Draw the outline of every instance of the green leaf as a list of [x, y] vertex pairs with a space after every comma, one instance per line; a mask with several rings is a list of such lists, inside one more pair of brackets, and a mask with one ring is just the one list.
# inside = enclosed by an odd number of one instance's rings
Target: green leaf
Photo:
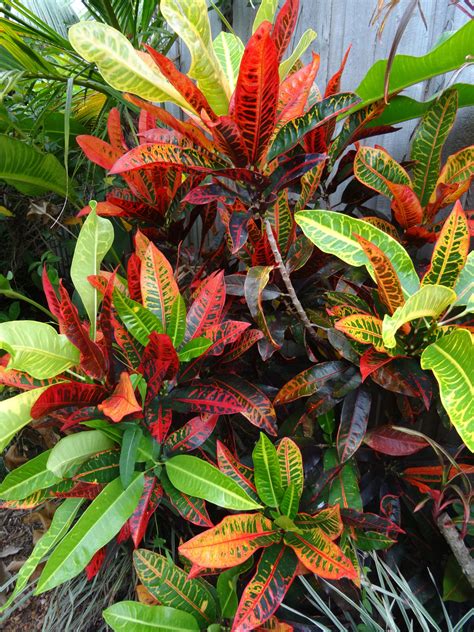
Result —
[[18, 431], [31, 421], [31, 408], [42, 393], [50, 387], [47, 386], [27, 391], [11, 398], [0, 401], [0, 452], [5, 448]]
[[352, 93], [338, 93], [315, 103], [306, 113], [289, 121], [280, 128], [272, 144], [268, 153], [267, 160], [269, 162], [281, 154], [285, 153], [301, 141], [305, 134], [313, 130], [346, 111], [352, 105], [357, 101], [357, 97]]
[[301, 57], [317, 36], [316, 32], [311, 29], [307, 29], [302, 35], [290, 56], [287, 59], [280, 63], [279, 72], [280, 81], [284, 80], [300, 57]]
[[233, 619], [238, 606], [237, 583], [240, 575], [250, 569], [252, 565], [252, 560], [250, 559], [242, 564], [223, 571], [218, 575], [216, 587], [219, 598], [219, 602], [221, 607], [222, 618]]
[[262, 506], [252, 500], [244, 490], [234, 481], [222, 473], [214, 466], [207, 462], [195, 457], [186, 455], [179, 455], [166, 461], [165, 465], [167, 474], [172, 484], [180, 491], [186, 494], [206, 500], [221, 507], [238, 510], [257, 509]]
[[286, 489], [283, 496], [279, 506], [281, 511], [284, 515], [289, 517], [290, 519], [294, 519], [298, 512], [300, 496], [298, 492], [294, 483], [291, 483]]
[[204, 337], [197, 337], [187, 342], [181, 349], [178, 353], [178, 355], [180, 362], [186, 362], [191, 360], [200, 356], [212, 345], [212, 341]]
[[252, 28], [252, 34], [255, 32], [262, 22], [268, 21], [272, 23], [274, 22], [275, 15], [278, 4], [278, 0], [262, 0], [259, 6], [256, 14], [254, 20]]
[[166, 332], [171, 338], [174, 347], [176, 350], [183, 341], [186, 328], [186, 308], [184, 300], [180, 293], [178, 294], [176, 299], [172, 305], [169, 322], [166, 328]]
[[127, 329], [134, 338], [145, 347], [149, 341], [148, 336], [153, 331], [160, 333], [164, 333], [162, 324], [158, 317], [139, 303], [125, 296], [117, 290], [113, 291], [113, 299], [114, 305], [121, 320]]
[[13, 592], [5, 603], [0, 608], [0, 613], [4, 611], [8, 608], [19, 593], [26, 587], [31, 576], [39, 564], [51, 549], [62, 539], [69, 529], [75, 518], [80, 507], [85, 500], [81, 498], [71, 498], [66, 500], [56, 509], [49, 528], [37, 542], [32, 552], [19, 571], [16, 584]]
[[130, 601], [125, 601], [114, 604], [102, 612], [103, 616], [107, 624], [111, 627], [114, 632], [194, 632], [200, 629], [195, 619], [187, 613], [176, 609], [164, 606], [151, 606], [136, 602]]
[[472, 589], [467, 578], [462, 571], [454, 555], [450, 555], [446, 563], [443, 579], [443, 601], [452, 601], [460, 603], [467, 602], [469, 601], [472, 595]]
[[472, 334], [467, 330], [459, 329], [443, 337], [426, 348], [421, 355], [421, 368], [432, 370], [439, 384], [441, 401], [457, 431], [468, 448], [474, 453], [474, 429], [473, 425], [474, 413], [474, 340]]
[[51, 450], [47, 463], [47, 468], [55, 475], [62, 478], [75, 466], [80, 464], [90, 457], [100, 452], [114, 448], [114, 442], [106, 436], [99, 430], [91, 430], [72, 434], [62, 438]]
[[265, 434], [260, 433], [260, 437], [252, 453], [252, 457], [254, 465], [254, 476], [258, 495], [264, 504], [270, 507], [278, 507], [283, 495], [283, 490], [279, 462], [276, 450], [274, 446]]
[[426, 318], [437, 319], [456, 299], [456, 294], [452, 289], [439, 285], [425, 285], [414, 294], [408, 298], [404, 305], [397, 308], [392, 316], [385, 315], [382, 328], [383, 343], [388, 348], [392, 348], [396, 346], [396, 340], [395, 336], [398, 330], [405, 324], [413, 320], [420, 318]]
[[62, 334], [58, 334], [54, 328], [48, 324], [29, 320], [23, 320], [0, 323], [0, 347], [12, 354], [7, 368], [24, 371], [36, 379], [46, 379], [54, 377], [71, 367], [79, 364], [80, 355], [78, 349]]
[[129, 92], [145, 99], [157, 102], [169, 101], [177, 104], [186, 109], [190, 109], [186, 102], [152, 62], [148, 63], [143, 56], [136, 51], [125, 35], [108, 25], [92, 21], [83, 21], [73, 25], [69, 30], [69, 39], [73, 47], [85, 60], [96, 64], [102, 76], [109, 85], [122, 92]]
[[141, 429], [138, 425], [126, 429], [123, 435], [122, 442], [119, 465], [120, 471], [120, 477], [124, 488], [127, 488], [133, 478], [137, 457], [138, 449], [143, 433]]
[[457, 296], [455, 303], [456, 306], [466, 306], [474, 294], [474, 250], [468, 254], [466, 263], [461, 271], [454, 289]]
[[22, 140], [18, 140], [4, 135], [0, 135], [0, 179], [14, 187], [20, 192], [28, 196], [36, 196], [51, 192], [55, 193], [65, 198], [70, 197], [75, 197], [74, 190], [63, 166], [53, 154], [46, 154], [40, 152]]
[[161, 0], [160, 9], [167, 22], [186, 44], [189, 50], [191, 58], [191, 64], [187, 73], [189, 77], [195, 79], [199, 88], [207, 98], [209, 104], [216, 114], [221, 115], [227, 114], [231, 91], [229, 83], [226, 79], [213, 48], [212, 39], [206, 0], [193, 0], [193, 2], [182, 2], [178, 0]]
[[417, 195], [423, 207], [427, 206], [437, 181], [441, 163], [441, 152], [445, 141], [453, 125], [456, 116], [458, 96], [456, 89], [452, 88], [443, 93], [425, 112], [419, 125], [412, 143], [411, 159], [416, 161], [413, 172], [413, 189]]
[[213, 43], [214, 51], [232, 92], [234, 91], [239, 73], [240, 65], [244, 49], [244, 45], [238, 36], [232, 33], [221, 31], [215, 39]]
[[47, 488], [61, 480], [61, 478], [49, 471], [46, 466], [51, 450], [49, 450], [30, 460], [11, 471], [4, 479], [0, 485], [0, 498], [3, 500], [21, 500], [39, 490]]
[[142, 494], [144, 485], [144, 474], [139, 474], [125, 491], [119, 478], [108, 484], [89, 506], [68, 534], [60, 543], [50, 557], [39, 579], [35, 594], [40, 594], [57, 586], [74, 577], [82, 571], [97, 551], [108, 543], [118, 532], [134, 511]]
[[381, 230], [369, 223], [334, 211], [316, 210], [312, 211], [307, 210], [296, 213], [295, 220], [309, 239], [324, 252], [334, 255], [353, 266], [366, 266], [370, 274], [374, 276], [373, 270], [363, 249], [353, 234], [357, 234], [370, 241], [383, 251], [389, 258], [398, 276], [405, 294], [409, 296], [417, 291], [421, 285], [410, 256], [400, 243]]
[[140, 580], [145, 587], [162, 605], [172, 607], [191, 614], [196, 620], [203, 629], [217, 620], [218, 616], [216, 599], [209, 584], [202, 579], [188, 579], [188, 574], [164, 556], [144, 549], [137, 549], [133, 555], [135, 569]]
[[[362, 500], [360, 494], [356, 471], [353, 460], [346, 462], [337, 475], [330, 483], [328, 501], [328, 505], [338, 505], [342, 508], [350, 508], [361, 512], [363, 509]], [[337, 466], [340, 462], [335, 448], [329, 448], [324, 455], [324, 470], [326, 471]]]
[[114, 236], [113, 225], [110, 220], [98, 216], [94, 208], [89, 214], [81, 228], [76, 244], [70, 271], [73, 284], [81, 299], [89, 319], [91, 327], [91, 338], [95, 341], [96, 327], [96, 318], [99, 301], [98, 290], [92, 286], [88, 280], [88, 276], [99, 274], [101, 262], [113, 244]]
[[[474, 23], [472, 19], [425, 55], [419, 57], [404, 55], [396, 55], [391, 66], [390, 74], [389, 93], [399, 92], [411, 85], [417, 84], [430, 78], [459, 68], [465, 64], [468, 56], [472, 54], [472, 42], [474, 38]], [[373, 65], [355, 91], [363, 99], [356, 107], [360, 109], [371, 103], [384, 98], [384, 82], [387, 64], [387, 60], [380, 60]]]

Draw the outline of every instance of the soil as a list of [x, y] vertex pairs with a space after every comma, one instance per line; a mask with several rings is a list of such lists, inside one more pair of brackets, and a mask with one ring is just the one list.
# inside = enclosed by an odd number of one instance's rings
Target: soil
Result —
[[[41, 523], [26, 524], [23, 519], [31, 512], [22, 511], [0, 510], [0, 586], [10, 577], [15, 575], [18, 569], [19, 563], [27, 559], [33, 548], [34, 531], [41, 527]], [[25, 602], [8, 617], [8, 611], [0, 617], [0, 628], [2, 632], [38, 632], [42, 629], [43, 619], [49, 603], [50, 595], [47, 593], [36, 597], [32, 597]], [[0, 603], [4, 602], [8, 596], [0, 592]]]

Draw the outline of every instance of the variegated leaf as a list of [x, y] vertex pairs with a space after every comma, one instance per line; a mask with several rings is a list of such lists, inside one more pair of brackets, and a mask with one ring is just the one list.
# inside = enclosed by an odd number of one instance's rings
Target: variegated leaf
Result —
[[291, 483], [295, 486], [295, 490], [299, 499], [301, 496], [303, 489], [304, 477], [302, 457], [301, 452], [296, 443], [289, 438], [285, 436], [278, 445], [277, 453], [283, 487], [289, 487]]
[[411, 185], [411, 181], [409, 176], [403, 167], [396, 162], [383, 148], [364, 147], [358, 149], [354, 162], [354, 175], [361, 183], [387, 197], [392, 198], [392, 194], [388, 185], [388, 183]]
[[179, 294], [179, 290], [170, 264], [164, 255], [157, 247], [150, 243], [144, 254], [141, 269], [141, 289], [144, 306], [152, 312], [161, 322], [165, 330], [171, 320], [173, 305]]
[[302, 397], [307, 397], [313, 394], [327, 382], [340, 376], [347, 366], [343, 361], [331, 361], [318, 364], [307, 369], [298, 374], [283, 386], [277, 394], [274, 400], [274, 405], [286, 404]]
[[322, 509], [313, 515], [302, 513], [298, 514], [294, 519], [294, 523], [299, 529], [304, 531], [314, 529], [322, 530], [325, 535], [331, 540], [334, 540], [340, 536], [343, 529], [343, 523], [341, 517], [340, 506], [338, 504]]
[[355, 340], [364, 344], [371, 344], [378, 352], [385, 352], [385, 347], [382, 335], [382, 320], [374, 316], [363, 314], [354, 314], [344, 317], [335, 323], [335, 328]]

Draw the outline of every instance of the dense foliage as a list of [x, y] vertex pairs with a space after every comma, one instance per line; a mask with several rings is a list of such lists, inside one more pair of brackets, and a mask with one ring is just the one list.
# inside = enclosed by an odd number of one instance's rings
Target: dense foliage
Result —
[[[4, 610], [19, 595], [46, 556], [35, 593], [48, 591], [86, 571], [89, 579], [104, 571], [117, 544], [133, 547], [138, 600], [118, 602], [105, 610], [104, 619], [114, 630], [297, 629], [310, 616], [328, 630], [332, 608], [343, 621], [345, 602], [337, 599], [320, 614], [295, 586], [297, 578], [325, 597], [328, 582], [355, 603], [362, 601], [374, 551], [380, 551], [431, 598], [426, 586], [430, 568], [448, 603], [468, 601], [474, 578], [471, 561], [474, 387], [472, 214], [460, 203], [474, 175], [474, 147], [465, 147], [442, 162], [442, 149], [460, 107], [470, 100], [465, 85], [455, 85], [422, 105], [397, 94], [408, 85], [463, 65], [473, 34], [472, 22], [445, 39], [416, 66], [409, 57], [394, 57], [390, 73], [388, 105], [383, 98], [386, 62], [375, 65], [355, 92], [341, 92], [341, 80], [349, 51], [322, 93], [315, 85], [320, 56], [305, 66], [298, 60], [311, 34], [284, 60], [297, 20], [298, 0], [287, 0], [275, 15], [276, 2], [262, 1], [248, 45], [226, 31], [212, 41], [205, 0], [161, 0], [161, 15], [189, 48], [192, 62], [185, 75], [165, 56], [147, 44], [146, 53], [135, 49], [143, 40], [98, 21], [77, 22], [69, 31], [70, 53], [97, 65], [99, 76], [137, 110], [136, 131], [125, 125], [118, 106], [108, 111], [107, 138], [79, 133], [76, 141], [88, 160], [108, 172], [106, 198], [79, 205], [82, 222], [70, 268], [70, 283], [45, 266], [41, 274], [49, 321], [9, 320], [0, 323], [0, 380], [10, 396], [0, 401], [0, 449], [6, 448], [28, 426], [54, 428], [54, 444], [9, 473], [0, 485], [2, 508], [27, 509], [61, 498], [50, 527], [24, 565]], [[419, 115], [423, 115], [415, 134], [409, 163], [399, 164], [382, 147], [361, 145], [362, 139], [396, 131], [393, 124]], [[118, 253], [113, 241], [119, 225], [129, 238], [129, 249]], [[24, 193], [33, 195], [32, 183], [0, 175]], [[390, 201], [384, 212], [366, 206], [376, 194]], [[182, 108], [182, 119], [156, 103], [170, 102]], [[3, 136], [4, 146], [20, 141]]]

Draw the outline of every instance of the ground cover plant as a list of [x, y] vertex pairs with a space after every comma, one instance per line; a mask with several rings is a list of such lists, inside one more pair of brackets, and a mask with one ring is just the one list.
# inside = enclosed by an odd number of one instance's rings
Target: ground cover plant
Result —
[[[114, 630], [304, 629], [309, 620], [321, 629], [338, 629], [337, 620], [361, 630], [420, 624], [423, 628], [467, 621], [474, 576], [471, 556], [474, 392], [472, 217], [461, 201], [474, 175], [474, 147], [465, 147], [442, 162], [441, 152], [458, 110], [473, 97], [468, 85], [456, 84], [422, 105], [397, 94], [418, 80], [462, 66], [473, 33], [471, 22], [426, 55], [422, 72], [409, 57], [395, 57], [387, 75], [387, 63], [376, 64], [354, 92], [340, 91], [349, 50], [324, 90], [317, 89], [318, 54], [305, 66], [299, 59], [311, 33], [284, 59], [297, 19], [298, 1], [262, 2], [247, 45], [229, 31], [212, 40], [205, 1], [161, 0], [160, 13], [191, 52], [191, 65], [186, 75], [156, 49], [137, 50], [120, 31], [100, 22], [80, 21], [69, 30], [70, 45], [137, 111], [134, 131], [116, 106], [107, 114], [107, 140], [87, 133], [76, 136], [85, 157], [108, 173], [109, 190], [78, 211], [81, 224], [69, 273], [61, 281], [48, 265], [41, 270], [46, 321], [10, 320], [0, 323], [0, 381], [7, 395], [0, 403], [0, 450], [15, 444], [26, 427], [53, 434], [37, 455], [9, 472], [0, 485], [3, 509], [35, 509], [48, 502], [58, 503], [51, 524], [20, 571], [15, 588], [1, 609], [6, 610], [35, 576], [37, 595], [86, 573], [89, 580], [107, 572], [118, 546], [132, 551], [137, 600], [104, 605], [104, 620]], [[421, 115], [408, 162], [400, 165], [381, 146], [365, 146], [365, 138], [395, 131], [395, 123]], [[395, 595], [396, 610], [389, 619], [379, 592]], [[124, 252], [117, 252], [117, 227], [130, 241]], [[389, 200], [383, 212], [370, 207], [375, 194]], [[162, 102], [180, 106], [183, 118], [171, 115]]]

